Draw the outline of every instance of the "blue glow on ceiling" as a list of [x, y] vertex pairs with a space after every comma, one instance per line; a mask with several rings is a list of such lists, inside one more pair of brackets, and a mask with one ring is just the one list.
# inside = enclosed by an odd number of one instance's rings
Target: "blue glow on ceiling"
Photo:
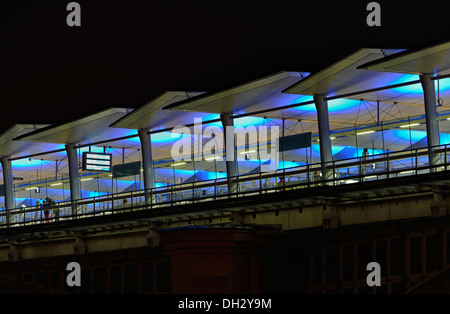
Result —
[[[435, 80], [435, 86], [436, 92], [442, 92], [450, 90], [450, 78], [447, 78], [439, 80], [439, 85], [437, 80], [436, 82]], [[438, 84], [439, 86], [439, 91], [438, 88]]]
[[[345, 147], [341, 146], [332, 146], [332, 155], [338, 154], [338, 153], [342, 151]], [[320, 154], [320, 145], [318, 144], [313, 144], [312, 147], [313, 151], [318, 152], [316, 153]]]
[[286, 169], [288, 168], [299, 167], [303, 165], [305, 165], [307, 164], [303, 162], [287, 161], [279, 161], [277, 170], [278, 169]]
[[[423, 90], [421, 85], [421, 83], [414, 84], [390, 89], [392, 91], [403, 94], [407, 93], [416, 94], [422, 94]], [[444, 92], [450, 90], [450, 78], [446, 78], [438, 81], [436, 80], [434, 81], [436, 94], [438, 92]], [[400, 78], [392, 82], [391, 84], [397, 84], [409, 82], [419, 80], [419, 77], [416, 75], [405, 74]]]
[[32, 167], [41, 166], [41, 162], [44, 167], [46, 163], [46, 162], [40, 160], [34, 159], [29, 160], [31, 159], [25, 158], [27, 159], [22, 159], [10, 161], [13, 168], [19, 168]]
[[[359, 100], [347, 99], [334, 99], [328, 101], [328, 110], [330, 113], [334, 112], [338, 112], [354, 108], [359, 106], [360, 105], [360, 101]], [[303, 111], [316, 112], [315, 104], [309, 104], [307, 105], [303, 105], [295, 108], [295, 109]], [[296, 98], [293, 103], [310, 101], [313, 100], [313, 96], [303, 96]]]
[[[411, 93], [415, 94], [422, 93], [423, 91], [420, 83], [394, 88], [393, 88], [389, 91], [392, 91], [401, 94], [406, 94]], [[390, 83], [388, 84], [391, 85], [405, 83], [417, 80], [419, 80], [419, 75], [405, 74], [398, 78], [396, 79]]]
[[155, 168], [155, 176], [161, 176], [173, 179], [174, 175], [174, 170], [175, 172], [175, 177], [178, 178], [179, 176], [183, 176], [183, 180], [195, 174], [198, 171], [182, 169], [177, 169], [177, 166], [175, 166], [175, 169], [169, 168]]
[[392, 81], [389, 85], [393, 85], [398, 84], [409, 82], [417, 80], [419, 80], [419, 76], [418, 75], [408, 74], [403, 74], [402, 76]]
[[328, 101], [328, 106], [329, 112], [336, 112], [350, 109], [356, 107], [360, 106], [360, 102], [359, 100], [347, 99], [334, 99], [336, 100], [332, 100]]
[[217, 179], [226, 178], [227, 178], [227, 174], [224, 172], [210, 172], [204, 171], [206, 172], [206, 176], [207, 180]]
[[152, 143], [159, 143], [174, 142], [180, 139], [184, 136], [190, 136], [188, 135], [182, 135], [181, 133], [169, 132], [163, 132], [159, 133], [151, 134], [151, 139]]
[[[211, 120], [220, 119], [220, 114], [210, 114], [206, 115], [203, 119], [203, 121], [206, 121], [204, 122]], [[208, 125], [212, 125], [215, 123], [210, 123], [212, 124], [208, 124]]]
[[[313, 96], [302, 95], [294, 99], [291, 103], [292, 104], [300, 103], [304, 102], [313, 101]], [[302, 105], [294, 108], [294, 109], [304, 111], [316, 111], [315, 105], [313, 104], [310, 104], [306, 105]]]
[[266, 122], [264, 118], [260, 117], [253, 117], [247, 116], [249, 117], [244, 117], [235, 119], [234, 121], [235, 127], [241, 126], [242, 127], [246, 127], [252, 125], [257, 125], [264, 124], [264, 122]]
[[[335, 154], [333, 154], [333, 159], [336, 160], [350, 159], [351, 158], [362, 157], [364, 152], [364, 148], [358, 148], [351, 146], [347, 146], [345, 147], [341, 147], [343, 148], [339, 153]], [[383, 150], [375, 149], [367, 149], [368, 155], [369, 157], [374, 155], [383, 154]]]
[[427, 135], [426, 131], [410, 130], [412, 131], [406, 130], [390, 130], [392, 131], [388, 133], [391, 133], [395, 138], [409, 142], [410, 140], [413, 144], [418, 141], [419, 141], [425, 137], [427, 136]]
[[109, 194], [105, 192], [91, 191], [81, 191], [83, 195], [82, 197], [92, 198], [93, 197], [103, 196]]
[[450, 134], [440, 133], [440, 145], [445, 145], [450, 144]]
[[[171, 132], [167, 131], [163, 132], [151, 134], [151, 142], [154, 143], [163, 143], [174, 142], [178, 140], [182, 137], [181, 133], [177, 133], [170, 131]], [[128, 141], [140, 143], [140, 141], [139, 137], [135, 137], [128, 139]], [[190, 135], [186, 135], [184, 136], [188, 136]], [[172, 136], [173, 133], [173, 138]]]
[[[238, 127], [242, 127], [262, 125], [264, 124], [266, 125], [270, 125], [266, 120], [265, 122], [266, 119], [262, 117], [256, 117], [246, 116], [248, 117], [243, 117], [234, 119], [234, 124], [235, 128]], [[205, 126], [216, 126], [222, 128], [222, 124], [219, 120], [218, 122], [210, 123]], [[205, 119], [202, 121], [212, 120], [208, 118], [209, 119]], [[218, 117], [212, 117], [212, 119], [216, 119]]]

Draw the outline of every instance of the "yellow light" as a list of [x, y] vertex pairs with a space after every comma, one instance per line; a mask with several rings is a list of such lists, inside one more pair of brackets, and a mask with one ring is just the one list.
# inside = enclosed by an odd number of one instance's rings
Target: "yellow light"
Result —
[[368, 131], [364, 132], [356, 133], [356, 135], [360, 135], [374, 133], [376, 132], [373, 130], [372, 131]]
[[413, 126], [417, 126], [421, 124], [419, 123], [416, 123], [414, 124], [403, 125], [399, 127], [401, 128], [407, 128]]
[[204, 160], [211, 161], [212, 160], [222, 158], [218, 156], [217, 157], [213, 157], [207, 158]]

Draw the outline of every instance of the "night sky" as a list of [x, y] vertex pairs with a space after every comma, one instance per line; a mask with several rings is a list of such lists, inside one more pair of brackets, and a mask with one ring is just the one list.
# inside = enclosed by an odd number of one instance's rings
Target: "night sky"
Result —
[[416, 48], [449, 39], [448, 12], [441, 6], [446, 1], [377, 1], [381, 6], [381, 27], [369, 27], [366, 23], [368, 1], [215, 1], [77, 1], [81, 7], [81, 27], [69, 27], [66, 23], [68, 1], [18, 1], [1, 2], [0, 10], [1, 96], [2, 110], [0, 128], [2, 133], [15, 123], [57, 123], [86, 115], [113, 106], [137, 108], [167, 90], [213, 90], [235, 85], [283, 70], [316, 71], [363, 47], [374, 48]]

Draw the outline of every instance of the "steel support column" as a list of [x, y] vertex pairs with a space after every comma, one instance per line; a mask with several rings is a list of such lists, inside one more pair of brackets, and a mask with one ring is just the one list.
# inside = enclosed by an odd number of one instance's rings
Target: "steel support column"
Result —
[[70, 144], [65, 145], [68, 161], [69, 172], [70, 188], [71, 202], [72, 210], [72, 214], [77, 214], [78, 210], [77, 201], [81, 199], [81, 195], [79, 175], [78, 166], [78, 158], [76, 149], [75, 145]]
[[[427, 142], [429, 149], [429, 164], [430, 166], [439, 164], [440, 160], [440, 155], [434, 151], [440, 146], [439, 127], [437, 111], [436, 107], [437, 107], [435, 91], [435, 86], [434, 81], [431, 74], [420, 74], [420, 80], [423, 90], [424, 101], [425, 109], [426, 123], [427, 137]], [[430, 171], [434, 172], [438, 169], [435, 168], [431, 168]]]
[[11, 161], [9, 160], [8, 156], [2, 156], [1, 159], [4, 187], [4, 194], [6, 214], [6, 223], [8, 224], [10, 220], [10, 210], [14, 209], [15, 207], [14, 189], [13, 184], [13, 178]]
[[145, 198], [147, 204], [150, 199], [150, 192], [154, 187], [153, 164], [152, 154], [151, 139], [147, 129], [139, 129], [138, 133], [141, 145], [141, 150], [143, 165], [143, 176], [144, 180]]
[[322, 178], [325, 180], [329, 180], [333, 179], [332, 163], [332, 154], [329, 122], [328, 107], [327, 102], [322, 95], [314, 95], [314, 100], [317, 112], [319, 135], [320, 153], [322, 168]]
[[228, 114], [222, 114], [220, 115], [224, 131], [225, 144], [226, 160], [227, 180], [228, 186], [228, 194], [237, 193], [237, 178], [238, 174], [237, 167], [237, 158], [235, 146], [234, 127], [234, 122], [231, 114], [227, 113]]

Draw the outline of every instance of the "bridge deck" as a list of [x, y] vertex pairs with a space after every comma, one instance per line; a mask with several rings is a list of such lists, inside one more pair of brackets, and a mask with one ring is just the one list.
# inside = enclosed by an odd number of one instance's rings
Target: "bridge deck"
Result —
[[[440, 155], [440, 164], [431, 166], [428, 163], [428, 149], [424, 148], [400, 152], [391, 152], [373, 156], [334, 161], [324, 166], [334, 174], [327, 181], [317, 175], [324, 169], [321, 164], [315, 164], [269, 172], [263, 172], [235, 177], [231, 180], [235, 185], [235, 191], [229, 191], [228, 179], [217, 179], [163, 187], [82, 199], [81, 200], [61, 202], [45, 207], [39, 206], [23, 207], [0, 213], [0, 228], [11, 228], [42, 224], [48, 224], [92, 217], [113, 215], [127, 212], [150, 211], [158, 215], [178, 215], [178, 210], [170, 210], [183, 205], [191, 205], [189, 211], [195, 212], [200, 208], [205, 208], [199, 204], [221, 201], [237, 204], [249, 198], [260, 198], [264, 195], [287, 191], [299, 191], [298, 195], [317, 187], [336, 188], [340, 186], [352, 187], [367, 182], [385, 182], [400, 178], [407, 179], [403, 183], [413, 183], [416, 176], [435, 173], [450, 170], [448, 157], [449, 149], [446, 144], [433, 151]], [[45, 217], [45, 210], [51, 211], [50, 219]]]

